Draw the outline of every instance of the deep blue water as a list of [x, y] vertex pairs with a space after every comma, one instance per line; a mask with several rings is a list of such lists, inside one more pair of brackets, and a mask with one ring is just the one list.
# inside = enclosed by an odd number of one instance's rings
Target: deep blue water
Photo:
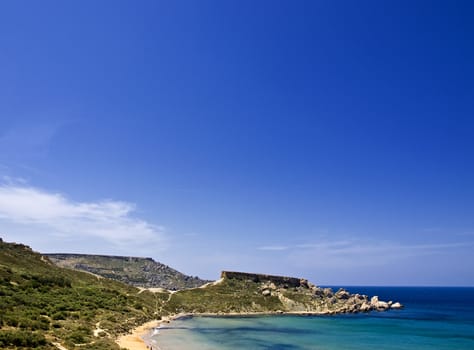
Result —
[[474, 288], [404, 287], [346, 287], [350, 292], [378, 296], [382, 300], [400, 301], [406, 307], [402, 310], [391, 310], [387, 312], [374, 312], [367, 314], [324, 316], [278, 316], [225, 318], [199, 317], [172, 322], [169, 327], [160, 330], [159, 334], [153, 337], [162, 350], [206, 350], [213, 349], [218, 350], [239, 349], [298, 350], [317, 349], [324, 350], [347, 349], [355, 350], [384, 349], [443, 349], [474, 350]]

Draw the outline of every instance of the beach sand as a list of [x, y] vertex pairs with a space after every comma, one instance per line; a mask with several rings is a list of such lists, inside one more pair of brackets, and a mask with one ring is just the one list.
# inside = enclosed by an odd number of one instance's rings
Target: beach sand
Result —
[[149, 334], [152, 329], [158, 327], [162, 321], [155, 320], [146, 323], [136, 328], [129, 334], [123, 335], [118, 338], [115, 342], [122, 348], [133, 350], [149, 350], [150, 348], [144, 341], [143, 337]]

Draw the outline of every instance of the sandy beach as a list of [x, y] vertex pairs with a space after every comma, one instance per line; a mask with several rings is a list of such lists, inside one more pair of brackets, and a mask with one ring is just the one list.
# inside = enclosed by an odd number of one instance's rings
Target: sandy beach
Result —
[[134, 329], [131, 333], [124, 335], [120, 336], [115, 342], [122, 348], [133, 350], [149, 350], [149, 348], [145, 342], [143, 338], [145, 336], [154, 328], [158, 327], [163, 321], [155, 320], [146, 323]]

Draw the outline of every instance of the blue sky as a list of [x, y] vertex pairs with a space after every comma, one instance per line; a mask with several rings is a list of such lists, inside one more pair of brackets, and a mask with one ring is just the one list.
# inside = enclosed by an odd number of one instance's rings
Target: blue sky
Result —
[[0, 5], [0, 233], [5, 240], [23, 242], [42, 252], [74, 252], [150, 256], [187, 273], [215, 280], [222, 268], [309, 277], [315, 284], [428, 285], [474, 285], [474, 41], [474, 8], [471, 1], [83, 1], [3, 1]]

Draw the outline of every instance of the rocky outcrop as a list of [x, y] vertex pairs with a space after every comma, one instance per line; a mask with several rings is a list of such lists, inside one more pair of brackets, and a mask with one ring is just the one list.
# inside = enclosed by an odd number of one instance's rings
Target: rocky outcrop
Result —
[[280, 309], [286, 312], [307, 313], [352, 313], [376, 311], [383, 311], [391, 309], [403, 308], [400, 303], [387, 302], [379, 300], [378, 296], [369, 297], [365, 295], [353, 294], [342, 288], [338, 289], [335, 293], [331, 288], [324, 288], [318, 287], [304, 279], [289, 277], [238, 272], [223, 271], [221, 276], [224, 281], [234, 281], [245, 288], [251, 289], [256, 284], [258, 293], [270, 302], [271, 298], [276, 298], [281, 304]]
[[390, 308], [393, 309], [399, 309], [403, 308], [403, 305], [401, 303], [397, 302], [396, 302], [392, 304], [391, 304]]
[[378, 296], [373, 296], [370, 301], [370, 304], [368, 305], [369, 309], [368, 311], [372, 310], [383, 311], [390, 309], [399, 309], [404, 308], [402, 304], [398, 302], [393, 303], [392, 301], [387, 302], [379, 300]]

